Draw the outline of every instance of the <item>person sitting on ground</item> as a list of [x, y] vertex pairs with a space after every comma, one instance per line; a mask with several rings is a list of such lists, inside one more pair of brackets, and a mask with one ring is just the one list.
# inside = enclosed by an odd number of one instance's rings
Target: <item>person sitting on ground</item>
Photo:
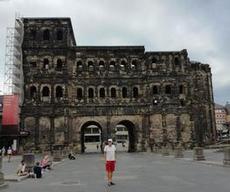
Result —
[[28, 172], [26, 170], [26, 165], [23, 160], [22, 160], [17, 170], [17, 175], [19, 176], [23, 176], [28, 175]]
[[41, 165], [42, 169], [46, 169], [51, 170], [52, 161], [50, 160], [48, 155], [45, 155], [41, 162]]
[[71, 160], [75, 160], [76, 159], [72, 152], [70, 152], [68, 156], [69, 159]]
[[35, 178], [42, 178], [42, 167], [41, 167], [39, 162], [37, 162], [33, 169], [34, 175], [35, 173]]

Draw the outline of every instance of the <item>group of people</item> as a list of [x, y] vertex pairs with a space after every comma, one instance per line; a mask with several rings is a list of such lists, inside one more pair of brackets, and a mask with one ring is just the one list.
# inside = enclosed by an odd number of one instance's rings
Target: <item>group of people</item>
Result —
[[45, 155], [43, 159], [42, 158], [41, 162], [36, 162], [36, 163], [31, 169], [30, 167], [28, 168], [25, 162], [23, 161], [25, 160], [22, 160], [17, 170], [17, 175], [20, 176], [27, 176], [25, 175], [31, 176], [35, 178], [42, 178], [42, 175], [45, 170], [51, 170], [52, 162], [49, 157], [48, 155]]
[[4, 148], [0, 149], [0, 155], [3, 156], [7, 155], [8, 157], [8, 162], [12, 161], [11, 160], [11, 159], [13, 152], [12, 148], [9, 146], [8, 148], [6, 147], [2, 147]]

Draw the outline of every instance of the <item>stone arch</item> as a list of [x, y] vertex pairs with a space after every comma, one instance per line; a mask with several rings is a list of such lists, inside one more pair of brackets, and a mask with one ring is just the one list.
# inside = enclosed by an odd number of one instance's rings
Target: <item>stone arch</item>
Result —
[[122, 87], [122, 91], [121, 89], [122, 94], [122, 98], [127, 98], [128, 96], [128, 88], [126, 86]]
[[55, 98], [59, 100], [63, 98], [64, 96], [64, 85], [55, 85], [55, 90], [54, 88], [55, 92]]
[[35, 99], [37, 96], [37, 91], [38, 93], [37, 86], [33, 85], [31, 85], [29, 89], [29, 93], [30, 99]]
[[42, 84], [44, 85], [41, 85], [40, 90], [40, 96], [42, 101], [45, 102], [49, 102], [51, 98], [51, 85], [46, 84]]
[[93, 125], [98, 127], [99, 130], [100, 128], [101, 134], [101, 149], [102, 151], [103, 135], [103, 129], [101, 125], [98, 121], [93, 120], [89, 120], [85, 122], [80, 126], [80, 137], [81, 149], [81, 153], [84, 153], [85, 151], [85, 132], [86, 128]]
[[85, 68], [84, 67], [83, 63], [81, 59], [80, 59], [76, 61], [76, 69], [77, 71], [81, 71]]
[[107, 94], [106, 93], [106, 88], [103, 86], [98, 86], [98, 97], [101, 98], [105, 98]]
[[81, 86], [77, 86], [76, 89], [76, 95], [77, 99], [80, 99], [78, 100], [83, 99], [84, 95], [84, 88]]
[[105, 63], [104, 59], [100, 59], [98, 63], [99, 69], [100, 70], [102, 71], [105, 70]]
[[48, 29], [44, 29], [43, 32], [43, 40], [50, 40], [50, 30]]
[[91, 86], [87, 88], [87, 94], [88, 98], [93, 99], [95, 96], [95, 88]]
[[116, 126], [119, 125], [123, 125], [127, 128], [129, 137], [129, 141], [128, 152], [135, 152], [137, 149], [137, 138], [136, 127], [134, 123], [129, 120], [120, 120], [122, 121], [118, 121], [118, 124], [117, 122]]
[[59, 40], [63, 40], [63, 30], [62, 29], [58, 29], [56, 32], [56, 39]]
[[131, 69], [133, 70], [137, 70], [138, 68], [137, 62], [138, 63], [137, 59], [132, 59], [131, 64]]

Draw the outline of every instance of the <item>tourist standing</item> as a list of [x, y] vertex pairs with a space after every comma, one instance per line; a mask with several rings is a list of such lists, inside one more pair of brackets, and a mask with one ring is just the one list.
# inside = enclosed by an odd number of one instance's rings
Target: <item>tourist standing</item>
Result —
[[112, 142], [113, 142], [112, 139], [108, 139], [108, 145], [105, 146], [104, 151], [105, 164], [107, 175], [108, 182], [108, 186], [114, 185], [116, 184], [112, 182], [112, 179], [113, 173], [115, 169], [116, 155], [115, 156], [116, 149]]
[[11, 160], [12, 154], [12, 150], [10, 146], [7, 151], [8, 158], [8, 162], [12, 161]]

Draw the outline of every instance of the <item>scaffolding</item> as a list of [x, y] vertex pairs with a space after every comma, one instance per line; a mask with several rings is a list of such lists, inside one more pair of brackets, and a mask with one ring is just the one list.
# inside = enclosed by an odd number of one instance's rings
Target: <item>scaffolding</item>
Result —
[[24, 85], [22, 54], [22, 45], [24, 34], [24, 27], [22, 18], [20, 16], [16, 16], [15, 19], [15, 23], [14, 27], [7, 27], [6, 42], [5, 65], [4, 80], [4, 94], [17, 94], [19, 97], [20, 104], [22, 104], [24, 98], [23, 83]]

